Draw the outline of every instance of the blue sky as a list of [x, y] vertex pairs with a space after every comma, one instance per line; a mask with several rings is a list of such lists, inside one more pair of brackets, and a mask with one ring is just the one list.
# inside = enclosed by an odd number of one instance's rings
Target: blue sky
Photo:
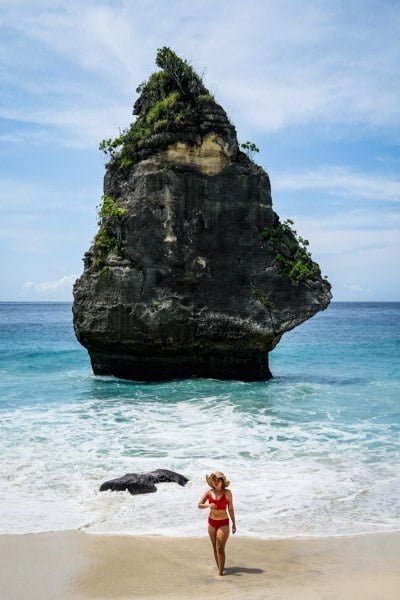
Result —
[[2, 0], [0, 7], [1, 46], [0, 133], [0, 300], [71, 300], [73, 280], [82, 273], [82, 258], [96, 232], [96, 207], [101, 200], [104, 157], [98, 150], [99, 140], [114, 136], [131, 122], [136, 87], [155, 70], [154, 60], [157, 48], [167, 44], [193, 64], [237, 127], [239, 141], [253, 140], [261, 150], [256, 159], [270, 174], [274, 207], [282, 219], [293, 218], [297, 232], [310, 241], [311, 252], [333, 285], [334, 300], [400, 300], [400, 75], [400, 1], [293, 1], [123, 0], [108, 1]]

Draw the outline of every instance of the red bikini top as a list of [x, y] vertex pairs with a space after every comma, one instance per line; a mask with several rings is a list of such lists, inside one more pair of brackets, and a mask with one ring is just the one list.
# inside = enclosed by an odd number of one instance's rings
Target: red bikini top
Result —
[[215, 504], [217, 509], [220, 510], [224, 510], [227, 508], [228, 504], [228, 500], [225, 494], [219, 499], [214, 499], [210, 491], [209, 493], [208, 500], [210, 504], [213, 503]]

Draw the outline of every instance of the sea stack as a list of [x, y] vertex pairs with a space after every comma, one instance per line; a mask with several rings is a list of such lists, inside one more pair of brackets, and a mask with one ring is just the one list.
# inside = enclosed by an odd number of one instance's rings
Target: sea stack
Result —
[[115, 139], [102, 141], [101, 147], [109, 157], [104, 180], [104, 193], [99, 211], [99, 231], [84, 258], [84, 272], [74, 285], [73, 317], [76, 336], [89, 353], [94, 373], [144, 381], [197, 377], [251, 381], [271, 378], [267, 357], [283, 334], [327, 307], [331, 298], [330, 285], [309, 253], [307, 241], [297, 237], [290, 221], [282, 222], [272, 208], [270, 181], [266, 172], [252, 160], [251, 151], [256, 149], [250, 142], [239, 147], [234, 126], [189, 64], [167, 47], [157, 52], [156, 63], [160, 69], [136, 89], [139, 95], [134, 106], [135, 122]]

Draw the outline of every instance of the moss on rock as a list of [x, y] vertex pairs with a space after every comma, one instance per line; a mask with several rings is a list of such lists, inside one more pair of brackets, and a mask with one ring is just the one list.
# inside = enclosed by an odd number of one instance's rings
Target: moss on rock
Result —
[[109, 138], [102, 141], [99, 147], [106, 155], [109, 160], [109, 165], [123, 170], [129, 169], [136, 161], [136, 153], [144, 146], [151, 136], [163, 132], [175, 132], [182, 129], [185, 125], [196, 124], [199, 120], [204, 106], [215, 100], [205, 87], [201, 79], [195, 72], [188, 62], [180, 58], [169, 47], [163, 47], [157, 51], [156, 64], [162, 69], [152, 74], [147, 82], [140, 84], [136, 90], [140, 95], [134, 105], [133, 114], [137, 116], [137, 120], [113, 139]]
[[308, 280], [317, 280], [322, 276], [318, 264], [313, 261], [311, 254], [308, 250], [309, 242], [301, 237], [297, 236], [297, 232], [292, 228], [293, 220], [287, 219], [283, 223], [277, 222], [273, 226], [264, 228], [261, 232], [260, 237], [274, 253], [275, 259], [280, 263], [280, 273], [288, 276], [295, 285], [306, 282]]
[[111, 196], [105, 195], [102, 198], [102, 204], [98, 206], [98, 221], [99, 229], [94, 239], [93, 248], [93, 267], [97, 269], [104, 269], [108, 254], [112, 252], [121, 255], [123, 251], [123, 246], [121, 228], [123, 216], [125, 215], [126, 209], [117, 205], [114, 199]]

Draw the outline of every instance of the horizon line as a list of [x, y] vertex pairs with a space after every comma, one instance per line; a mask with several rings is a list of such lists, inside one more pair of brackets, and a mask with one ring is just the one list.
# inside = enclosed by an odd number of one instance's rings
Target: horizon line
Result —
[[[0, 304], [73, 304], [73, 300], [0, 300]], [[334, 300], [330, 302], [330, 304], [347, 303], [400, 303], [400, 300]]]

